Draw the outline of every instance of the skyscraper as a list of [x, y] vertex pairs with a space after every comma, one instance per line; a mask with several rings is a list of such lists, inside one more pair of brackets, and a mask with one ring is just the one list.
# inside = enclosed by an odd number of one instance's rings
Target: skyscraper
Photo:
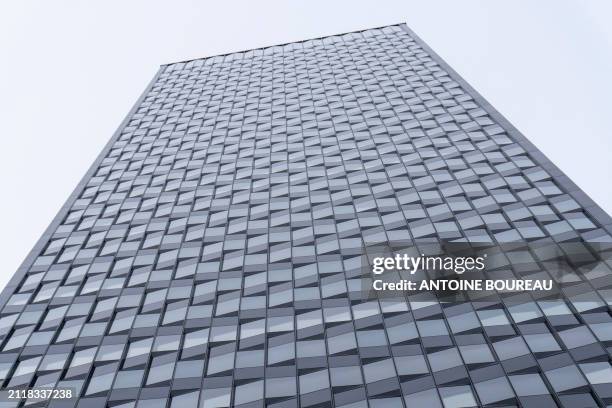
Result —
[[[589, 271], [561, 280], [562, 296], [505, 301], [423, 302], [409, 294], [379, 298], [363, 295], [363, 251], [370, 244], [424, 239], [488, 243], [549, 241], [611, 243], [612, 220], [413, 33], [403, 24], [161, 66], [151, 83], [0, 297], [0, 376], [3, 392], [0, 407], [21, 406], [24, 394], [9, 395], [9, 390], [22, 390], [34, 406], [69, 407], [349, 407], [469, 407], [473, 406], [584, 407], [612, 405], [611, 318], [612, 286], [608, 258]], [[26, 391], [59, 390], [64, 394], [41, 399]]]

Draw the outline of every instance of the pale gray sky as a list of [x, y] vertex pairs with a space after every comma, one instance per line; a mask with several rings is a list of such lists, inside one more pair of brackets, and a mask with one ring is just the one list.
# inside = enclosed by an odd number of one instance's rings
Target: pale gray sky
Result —
[[385, 1], [381, 0], [237, 1], [50, 1], [6, 0], [0, 3], [0, 214], [0, 254], [2, 261], [0, 288], [4, 286], [26, 256], [162, 63], [218, 54], [402, 22], [406, 22], [418, 34], [605, 210], [612, 213], [611, 107], [612, 87], [612, 1], [600, 1]]

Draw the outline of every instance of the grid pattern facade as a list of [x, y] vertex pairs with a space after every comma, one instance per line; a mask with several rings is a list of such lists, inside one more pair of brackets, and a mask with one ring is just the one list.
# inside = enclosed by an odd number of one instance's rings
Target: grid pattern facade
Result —
[[[612, 319], [609, 308], [612, 294], [608, 263], [566, 286], [564, 299], [528, 299], [518, 304], [500, 302], [424, 303], [408, 297], [381, 299], [364, 298], [360, 282], [362, 247], [374, 243], [425, 238], [479, 242], [505, 242], [538, 240], [611, 242], [609, 217], [584, 203], [587, 198], [516, 135], [405, 26], [392, 26], [164, 66], [48, 234], [5, 292], [0, 312], [0, 388], [71, 387], [79, 398], [36, 402], [31, 406], [152, 408], [217, 407], [470, 407], [474, 406], [589, 407], [612, 405]], [[0, 407], [21, 406], [19, 402], [3, 400]]]

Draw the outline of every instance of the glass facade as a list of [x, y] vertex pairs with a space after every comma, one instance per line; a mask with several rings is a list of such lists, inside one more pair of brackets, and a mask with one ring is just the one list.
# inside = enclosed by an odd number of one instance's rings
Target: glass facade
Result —
[[564, 285], [564, 297], [557, 299], [526, 298], [521, 302], [420, 302], [409, 295], [384, 299], [363, 297], [360, 280], [363, 245], [392, 241], [424, 239], [478, 242], [517, 242], [550, 239], [556, 242], [611, 242], [612, 220], [403, 24], [162, 66], [151, 84], [0, 298], [0, 383], [3, 390], [49, 388], [72, 390], [73, 398], [0, 399], [0, 408], [21, 406], [154, 408], [219, 407], [437, 407], [510, 406], [533, 407], [602, 407], [612, 404], [612, 334], [610, 261]]

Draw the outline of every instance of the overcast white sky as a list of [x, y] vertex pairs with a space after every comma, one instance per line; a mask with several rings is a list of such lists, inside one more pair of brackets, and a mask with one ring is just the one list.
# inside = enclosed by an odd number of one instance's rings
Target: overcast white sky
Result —
[[604, 209], [612, 213], [612, 135], [610, 130], [612, 97], [612, 1], [407, 1], [357, 0], [259, 1], [48, 1], [5, 0], [0, 3], [0, 282], [2, 288], [38, 239], [162, 63], [230, 52], [396, 23], [405, 22]]

